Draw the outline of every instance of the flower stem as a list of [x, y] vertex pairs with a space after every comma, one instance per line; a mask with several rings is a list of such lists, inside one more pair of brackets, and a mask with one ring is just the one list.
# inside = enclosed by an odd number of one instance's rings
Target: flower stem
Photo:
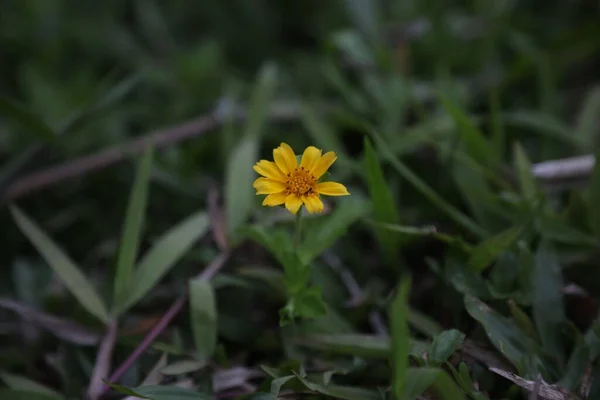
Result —
[[294, 243], [293, 241], [294, 246], [294, 250], [297, 251], [299, 248], [301, 243], [302, 229], [302, 215], [301, 211], [303, 210], [298, 210], [297, 214], [296, 215], [295, 224]]

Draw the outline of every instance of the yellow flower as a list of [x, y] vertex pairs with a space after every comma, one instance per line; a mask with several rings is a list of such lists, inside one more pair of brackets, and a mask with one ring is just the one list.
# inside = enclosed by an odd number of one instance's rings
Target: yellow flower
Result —
[[257, 190], [257, 195], [268, 194], [261, 205], [268, 206], [284, 205], [292, 214], [296, 214], [303, 203], [310, 214], [323, 212], [324, 206], [319, 195], [341, 196], [350, 194], [344, 185], [336, 182], [318, 182], [337, 158], [334, 152], [328, 152], [322, 155], [320, 150], [313, 146], [307, 147], [302, 156], [300, 165], [298, 165], [296, 156], [292, 148], [287, 143], [281, 143], [279, 147], [273, 150], [274, 162], [262, 160], [255, 164], [254, 170], [263, 176], [255, 180], [253, 187]]

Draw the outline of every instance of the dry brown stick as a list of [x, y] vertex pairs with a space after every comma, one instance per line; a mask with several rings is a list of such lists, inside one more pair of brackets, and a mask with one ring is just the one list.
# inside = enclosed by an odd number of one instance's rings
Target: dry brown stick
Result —
[[59, 182], [100, 169], [121, 161], [132, 155], [142, 152], [152, 143], [158, 148], [167, 146], [195, 136], [203, 134], [216, 127], [219, 123], [212, 113], [171, 128], [151, 132], [124, 144], [115, 146], [95, 154], [81, 157], [31, 174], [19, 179], [7, 189], [1, 197], [4, 203], [45, 188]]

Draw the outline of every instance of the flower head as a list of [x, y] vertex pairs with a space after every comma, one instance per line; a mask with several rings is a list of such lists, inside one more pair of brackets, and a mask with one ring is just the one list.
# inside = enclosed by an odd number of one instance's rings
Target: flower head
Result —
[[263, 176], [255, 180], [253, 187], [257, 190], [257, 195], [268, 194], [261, 205], [268, 206], [284, 205], [292, 214], [296, 214], [303, 203], [310, 214], [324, 211], [324, 205], [319, 195], [341, 196], [350, 194], [344, 185], [336, 182], [319, 182], [320, 178], [324, 175], [337, 158], [334, 152], [329, 152], [322, 154], [320, 150], [313, 146], [307, 147], [303, 154], [299, 166], [293, 149], [287, 143], [281, 143], [279, 147], [273, 150], [274, 161], [261, 160], [254, 165], [254, 170]]

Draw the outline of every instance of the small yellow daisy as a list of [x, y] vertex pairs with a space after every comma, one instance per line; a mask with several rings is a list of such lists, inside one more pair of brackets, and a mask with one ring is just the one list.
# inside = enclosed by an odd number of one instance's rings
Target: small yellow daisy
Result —
[[341, 196], [350, 194], [344, 185], [336, 182], [318, 182], [337, 158], [334, 152], [328, 152], [324, 154], [314, 146], [307, 147], [302, 156], [300, 165], [298, 165], [296, 156], [292, 148], [287, 143], [281, 143], [279, 147], [273, 150], [274, 162], [261, 160], [253, 166], [254, 170], [262, 176], [254, 181], [253, 186], [259, 195], [268, 194], [261, 205], [266, 206], [276, 206], [284, 204], [292, 214], [296, 214], [303, 203], [310, 214], [323, 212], [324, 206], [319, 195]]

